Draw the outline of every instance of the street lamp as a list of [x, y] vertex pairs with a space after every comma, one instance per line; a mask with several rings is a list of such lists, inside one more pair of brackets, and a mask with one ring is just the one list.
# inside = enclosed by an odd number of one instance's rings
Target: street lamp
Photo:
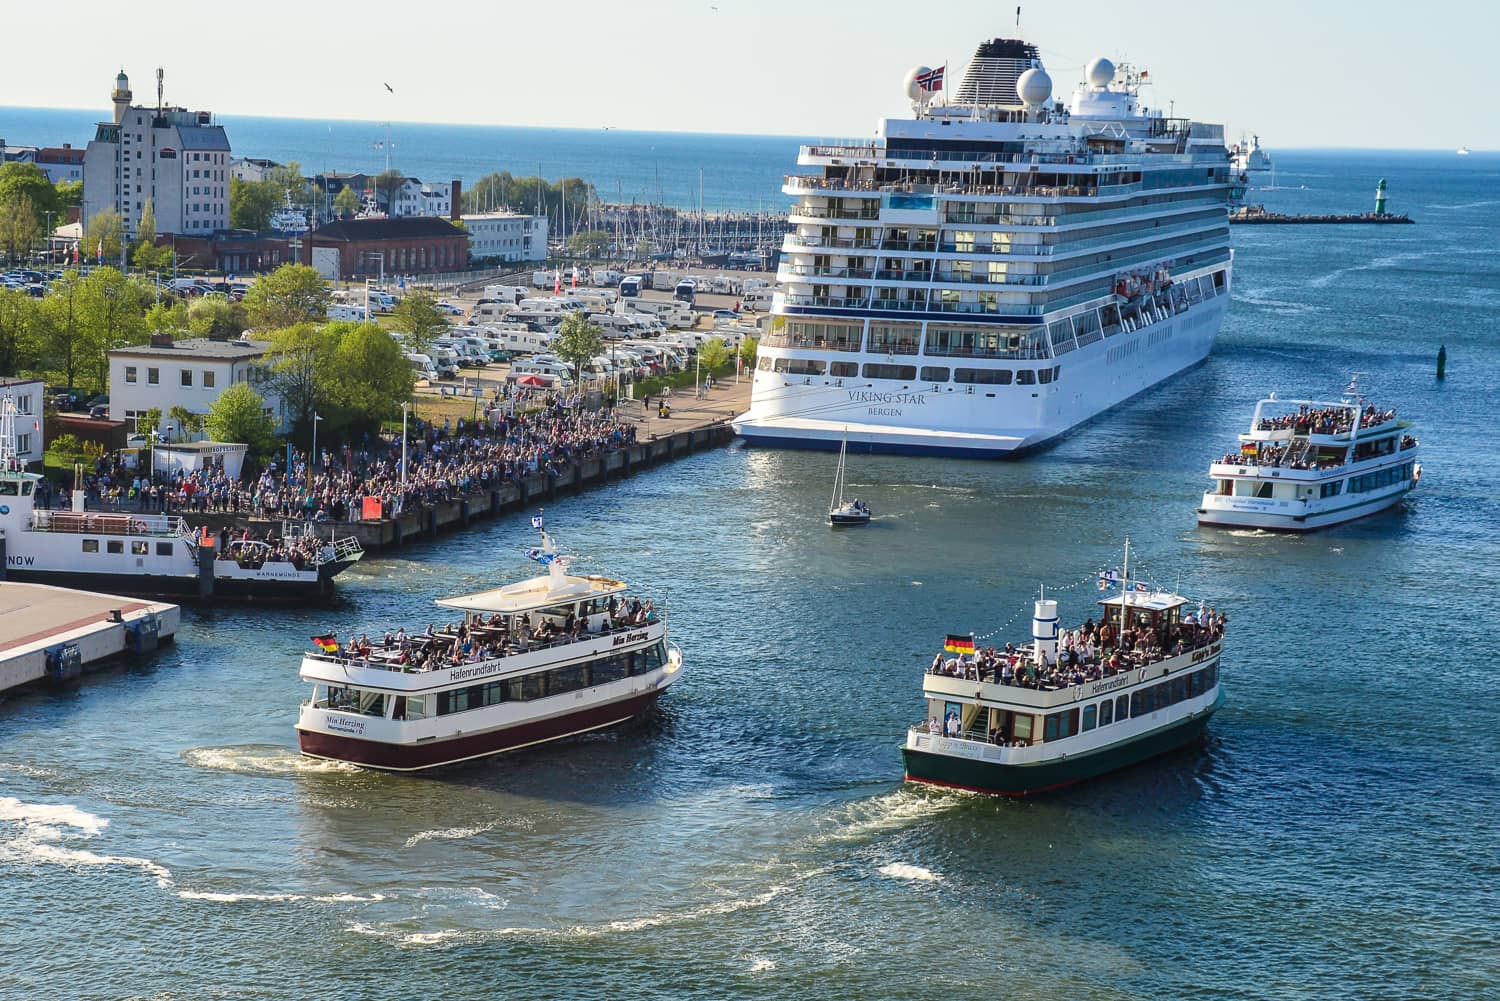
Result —
[[317, 434], [318, 424], [324, 419], [315, 412], [313, 416], [312, 451], [311, 461], [310, 465], [315, 471], [318, 467], [319, 454], [317, 447]]
[[404, 507], [404, 498], [406, 494], [407, 482], [407, 424], [410, 402], [402, 402], [403, 417], [402, 425], [401, 470], [401, 498], [398, 508], [398, 514]]

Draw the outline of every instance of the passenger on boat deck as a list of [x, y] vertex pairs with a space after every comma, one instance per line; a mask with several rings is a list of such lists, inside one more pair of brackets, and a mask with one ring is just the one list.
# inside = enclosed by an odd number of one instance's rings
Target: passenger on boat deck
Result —
[[942, 727], [938, 717], [932, 716], [928, 723], [928, 729], [930, 734], [939, 735], [942, 733]]

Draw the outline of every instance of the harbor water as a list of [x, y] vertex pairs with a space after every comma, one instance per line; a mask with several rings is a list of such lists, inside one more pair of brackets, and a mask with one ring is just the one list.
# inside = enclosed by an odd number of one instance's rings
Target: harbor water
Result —
[[[921, 997], [1154, 998], [1493, 997], [1500, 988], [1500, 754], [1489, 626], [1500, 619], [1500, 472], [1492, 457], [1500, 295], [1500, 160], [1481, 154], [1278, 154], [1278, 190], [1251, 195], [1277, 211], [1358, 211], [1387, 176], [1394, 208], [1418, 218], [1411, 227], [1237, 228], [1234, 305], [1207, 363], [1026, 460], [1002, 464], [852, 455], [850, 487], [878, 516], [868, 528], [834, 533], [823, 524], [835, 457], [734, 447], [689, 458], [547, 507], [548, 525], [584, 569], [619, 574], [666, 604], [687, 671], [651, 716], [622, 728], [423, 778], [364, 773], [296, 756], [297, 661], [310, 636], [437, 620], [433, 598], [521, 577], [531, 531], [520, 513], [370, 562], [343, 576], [335, 608], [185, 610], [177, 644], [143, 667], [106, 673], [65, 694], [33, 694], [0, 705], [0, 995], [19, 997]], [[1022, 639], [1037, 586], [1047, 584], [1069, 625], [1093, 612], [1095, 572], [1116, 562], [1129, 532], [1141, 574], [1228, 611], [1223, 708], [1205, 744], [1089, 784], [1023, 802], [902, 786], [898, 741], [923, 714], [920, 674], [946, 631]], [[1210, 459], [1230, 449], [1262, 395], [1335, 397], [1355, 369], [1372, 399], [1416, 421], [1426, 469], [1418, 492], [1396, 511], [1308, 537], [1202, 530], [1193, 521]], [[1448, 348], [1447, 381], [1434, 379], [1438, 345]]]

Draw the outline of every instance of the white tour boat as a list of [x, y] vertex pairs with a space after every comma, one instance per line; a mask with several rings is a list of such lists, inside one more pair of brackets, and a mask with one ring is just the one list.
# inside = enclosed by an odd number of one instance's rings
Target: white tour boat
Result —
[[1232, 257], [1227, 209], [1243, 195], [1245, 178], [1230, 166], [1223, 126], [1169, 115], [1143, 104], [1147, 72], [1095, 58], [1070, 101], [1056, 100], [1036, 45], [1010, 38], [982, 43], [955, 93], [944, 84], [945, 68], [913, 70], [906, 79], [913, 117], [882, 119], [868, 144], [802, 146], [798, 160], [809, 172], [787, 176], [782, 191], [795, 198], [780, 256], [771, 325], [760, 342], [749, 407], [732, 425], [751, 444], [836, 450], [847, 427], [848, 449], [983, 458], [1010, 456], [1035, 448], [1204, 360], [1230, 301]]
[[74, 491], [71, 511], [36, 510], [34, 506], [39, 474], [26, 472], [17, 456], [14, 402], [0, 398], [0, 542], [6, 579], [90, 589], [129, 595], [263, 599], [306, 599], [331, 595], [334, 578], [364, 555], [356, 538], [318, 540], [313, 526], [285, 525], [282, 538], [275, 546], [261, 541], [235, 541], [220, 547], [212, 536], [200, 537], [177, 515], [85, 510], [83, 491]]
[[1224, 702], [1218, 673], [1225, 619], [1177, 594], [1129, 581], [1128, 544], [1125, 572], [1100, 576], [1101, 586], [1120, 591], [1100, 601], [1101, 619], [1059, 636], [1057, 601], [1044, 598], [1035, 602], [1031, 645], [1013, 643], [976, 651], [973, 635], [948, 636], [944, 649], [959, 656], [946, 659], [940, 653], [923, 680], [928, 718], [910, 729], [902, 747], [906, 780], [993, 794], [1025, 797], [1120, 769], [1186, 745], [1202, 737], [1210, 718]]
[[1410, 433], [1411, 423], [1397, 420], [1395, 410], [1379, 410], [1358, 396], [1357, 384], [1352, 382], [1341, 401], [1277, 400], [1274, 395], [1257, 403], [1249, 430], [1239, 436], [1239, 447], [1209, 466], [1214, 488], [1204, 494], [1197, 512], [1199, 524], [1302, 532], [1328, 527], [1386, 510], [1416, 488], [1421, 476], [1417, 439]]
[[611, 578], [567, 574], [568, 558], [557, 554], [545, 532], [542, 547], [528, 554], [548, 567], [548, 574], [486, 591], [439, 600], [437, 605], [464, 613], [461, 621], [411, 636], [402, 631], [367, 645], [352, 638], [342, 645], [332, 636], [313, 637], [319, 649], [304, 656], [300, 676], [313, 685], [311, 698], [302, 705], [296, 729], [302, 754], [384, 770], [413, 771], [480, 758], [619, 724], [648, 710], [682, 672], [682, 652], [667, 639], [667, 622], [646, 602], [626, 601], [627, 584]]

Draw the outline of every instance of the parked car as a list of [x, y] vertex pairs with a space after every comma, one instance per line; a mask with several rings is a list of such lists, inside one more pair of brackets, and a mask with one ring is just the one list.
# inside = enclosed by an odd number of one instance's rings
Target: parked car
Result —
[[740, 314], [734, 310], [728, 309], [715, 309], [712, 314], [713, 321], [718, 321], [722, 320], [733, 321], [740, 319]]

